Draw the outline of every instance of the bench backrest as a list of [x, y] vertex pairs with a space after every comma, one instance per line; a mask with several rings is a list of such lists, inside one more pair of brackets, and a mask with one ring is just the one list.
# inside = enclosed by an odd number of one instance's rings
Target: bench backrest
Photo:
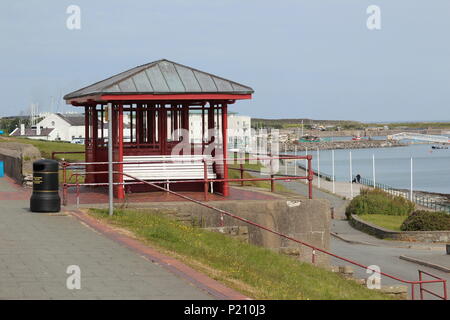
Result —
[[[204, 179], [204, 168], [203, 159], [211, 160], [213, 158], [200, 155], [179, 155], [175, 156], [167, 155], [159, 155], [155, 156], [124, 156], [123, 172], [127, 174], [145, 180], [189, 180]], [[217, 178], [213, 168], [212, 161], [207, 161], [207, 173], [208, 179], [212, 179]], [[124, 180], [132, 180], [134, 179], [124, 176]], [[127, 163], [125, 162], [147, 162], [145, 163]]]

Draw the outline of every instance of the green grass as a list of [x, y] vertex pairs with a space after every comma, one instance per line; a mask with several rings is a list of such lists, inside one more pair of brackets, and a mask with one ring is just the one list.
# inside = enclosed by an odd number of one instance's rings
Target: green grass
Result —
[[[266, 189], [270, 190], [270, 181], [246, 181], [243, 186], [249, 186]], [[229, 169], [228, 171], [229, 179], [235, 179], [240, 178], [240, 171], [231, 169], [229, 168], [240, 168], [240, 164], [228, 164]], [[293, 193], [289, 189], [279, 183], [275, 183], [275, 191], [285, 193]], [[244, 163], [244, 169], [256, 170], [260, 170], [263, 166], [260, 164], [254, 164]], [[244, 178], [255, 178], [252, 174], [244, 171]], [[234, 183], [230, 183], [233, 185], [241, 185], [239, 181]]]
[[407, 217], [407, 216], [390, 215], [378, 214], [366, 214], [364, 215], [358, 215], [358, 217], [365, 221], [390, 230], [397, 231], [401, 231], [400, 227], [403, 222]]
[[[84, 145], [68, 143], [69, 142], [61, 142], [49, 141], [37, 140], [25, 138], [15, 138], [7, 137], [9, 138], [0, 139], [0, 143], [3, 142], [14, 142], [21, 143], [30, 144], [34, 146], [40, 150], [42, 157], [50, 159], [53, 151], [65, 151], [63, 152], [72, 151], [84, 151], [85, 147]], [[64, 158], [65, 160], [72, 161], [84, 161], [84, 153], [82, 154], [60, 154], [55, 156], [56, 159]]]
[[211, 277], [253, 298], [262, 299], [390, 299], [389, 297], [376, 291], [372, 291], [354, 281], [346, 280], [339, 275], [331, 272], [277, 253], [267, 249], [244, 243], [219, 233], [209, 232], [199, 228], [188, 226], [167, 217], [164, 212], [153, 210], [115, 210], [114, 217], [109, 217], [106, 210], [96, 209], [91, 209], [90, 214], [116, 227], [127, 229], [132, 232], [143, 241], [207, 274]]

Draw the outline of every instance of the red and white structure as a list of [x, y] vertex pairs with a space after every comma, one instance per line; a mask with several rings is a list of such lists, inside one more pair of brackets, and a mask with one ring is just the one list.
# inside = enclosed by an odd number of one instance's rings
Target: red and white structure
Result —
[[[158, 60], [126, 71], [63, 96], [67, 103], [74, 106], [85, 107], [85, 159], [87, 163], [108, 161], [106, 129], [107, 125], [112, 125], [112, 135], [114, 162], [118, 162], [113, 171], [124, 172], [148, 181], [169, 182], [180, 180], [188, 180], [193, 182], [169, 185], [175, 190], [203, 191], [203, 181], [205, 174], [212, 179], [228, 179], [228, 171], [225, 158], [227, 147], [227, 108], [237, 100], [251, 99], [254, 90], [249, 87], [199, 70], [166, 60]], [[192, 109], [202, 113], [202, 143], [193, 143], [189, 137], [189, 113]], [[115, 187], [115, 195], [120, 199], [124, 197], [124, 175], [117, 173], [114, 177]], [[219, 181], [211, 184], [210, 188], [228, 197], [228, 181]], [[107, 173], [86, 175], [86, 183], [107, 183]], [[106, 172], [107, 164], [87, 166], [87, 172]], [[106, 123], [107, 106], [110, 102], [113, 106], [112, 123]], [[130, 137], [124, 140], [124, 117], [128, 117]], [[140, 188], [149, 189], [149, 185], [131, 185], [135, 192]], [[203, 180], [197, 184], [196, 179]], [[207, 164], [206, 170], [204, 164], [205, 160]], [[179, 133], [182, 128], [184, 134]]]

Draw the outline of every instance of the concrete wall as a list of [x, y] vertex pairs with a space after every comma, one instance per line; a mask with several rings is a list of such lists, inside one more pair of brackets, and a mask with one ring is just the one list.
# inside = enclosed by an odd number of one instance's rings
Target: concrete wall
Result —
[[22, 161], [21, 154], [15, 150], [11, 150], [0, 148], [0, 161], [4, 161], [4, 171], [6, 175], [12, 178], [18, 182], [18, 183], [22, 183], [23, 178], [22, 169]]
[[[329, 203], [325, 200], [289, 199], [291, 200], [251, 200], [229, 201], [211, 201], [207, 204], [227, 211], [261, 225], [277, 231], [320, 248], [328, 250], [330, 245], [330, 214]], [[255, 227], [228, 217], [224, 215], [224, 226], [248, 226], [248, 243], [261, 246], [300, 258], [301, 260], [311, 262], [312, 250], [296, 243]], [[169, 203], [155, 203], [150, 206], [154, 208], [174, 210], [187, 220], [191, 219], [205, 227], [212, 228], [220, 226], [220, 214], [212, 210], [194, 203], [180, 202], [173, 202]], [[321, 265], [326, 265], [330, 262], [327, 256], [317, 252], [316, 262]]]
[[0, 161], [4, 161], [5, 173], [7, 175], [15, 180], [19, 183], [23, 183], [25, 178], [32, 175], [32, 162], [41, 157], [40, 151], [36, 148], [30, 144], [26, 144], [7, 142], [2, 142], [0, 145]]
[[387, 239], [403, 241], [421, 242], [442, 243], [448, 243], [450, 240], [450, 231], [394, 231], [383, 228], [361, 220], [356, 215], [352, 215], [349, 221], [352, 226], [357, 229], [382, 239]]

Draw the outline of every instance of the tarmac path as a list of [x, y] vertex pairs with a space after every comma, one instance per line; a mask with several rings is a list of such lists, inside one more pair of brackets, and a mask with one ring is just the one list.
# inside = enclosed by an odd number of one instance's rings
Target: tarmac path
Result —
[[[89, 228], [71, 215], [59, 214], [33, 213], [29, 211], [29, 193], [11, 183], [10, 178], [0, 178], [0, 299], [213, 299], [211, 295], [183, 279], [116, 242]], [[80, 277], [81, 289], [68, 289], [66, 283], [69, 276], [74, 275], [66, 273], [68, 266], [77, 265], [81, 270]]]

